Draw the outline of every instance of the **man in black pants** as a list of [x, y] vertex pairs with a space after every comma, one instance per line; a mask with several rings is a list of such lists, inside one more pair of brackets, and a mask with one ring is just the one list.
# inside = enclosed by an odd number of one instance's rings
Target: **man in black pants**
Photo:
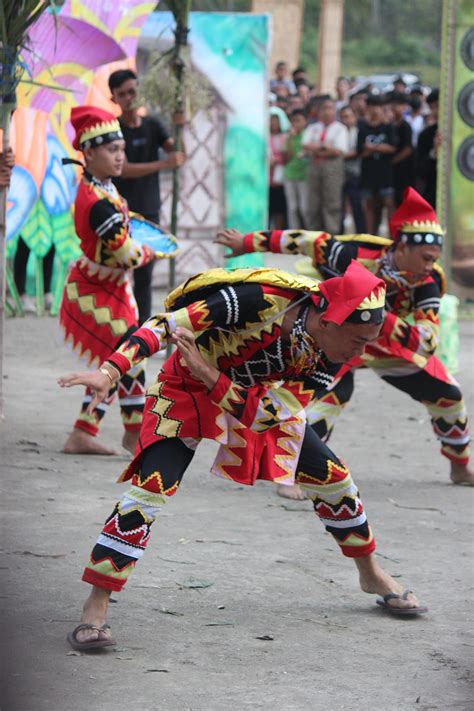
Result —
[[[126, 161], [120, 178], [113, 179], [120, 194], [127, 200], [130, 210], [139, 213], [152, 222], [158, 223], [161, 204], [160, 198], [159, 171], [165, 169], [172, 169], [183, 164], [185, 157], [182, 152], [176, 152], [174, 141], [163, 124], [155, 117], [139, 116], [137, 99], [138, 89], [137, 75], [132, 70], [118, 70], [109, 76], [109, 86], [113, 101], [121, 108], [120, 124], [125, 141]], [[140, 325], [151, 316], [151, 289], [153, 262], [134, 271], [134, 292], [138, 307]], [[166, 160], [158, 160], [158, 152], [161, 147], [170, 155]]]

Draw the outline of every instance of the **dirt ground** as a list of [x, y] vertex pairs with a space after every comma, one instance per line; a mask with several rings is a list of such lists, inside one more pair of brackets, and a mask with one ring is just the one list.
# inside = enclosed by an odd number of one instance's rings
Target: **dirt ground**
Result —
[[[388, 616], [374, 604], [374, 598], [359, 591], [354, 563], [342, 557], [311, 511], [309, 502], [285, 503], [269, 483], [247, 488], [217, 479], [208, 473], [215, 449], [212, 443], [202, 444], [178, 494], [163, 508], [148, 550], [122, 594], [115, 595], [109, 618], [119, 647], [93, 656], [72, 654], [64, 637], [77, 623], [88, 586], [80, 581], [81, 570], [100, 528], [123, 488], [113, 483], [128, 459], [69, 456], [59, 453], [82, 399], [80, 390], [61, 391], [55, 384], [56, 376], [74, 369], [72, 358], [62, 344], [54, 318], [7, 321], [6, 372], [6, 420], [1, 426], [2, 507], [1, 604], [3, 623], [2, 711], [114, 711], [123, 707], [147, 711], [314, 710], [427, 711], [431, 709], [465, 711], [474, 708], [472, 610], [473, 577], [473, 490], [448, 484], [448, 464], [439, 454], [425, 409], [365, 371], [358, 374], [354, 399], [340, 419], [331, 447], [346, 460], [358, 485], [378, 541], [378, 554], [384, 567], [417, 593], [431, 611], [423, 618], [400, 620]], [[461, 323], [462, 345], [460, 379], [472, 414], [474, 334], [471, 322]], [[122, 435], [117, 405], [113, 407], [103, 428], [103, 439], [118, 444]], [[156, 357], [147, 364], [151, 379], [161, 363]]]

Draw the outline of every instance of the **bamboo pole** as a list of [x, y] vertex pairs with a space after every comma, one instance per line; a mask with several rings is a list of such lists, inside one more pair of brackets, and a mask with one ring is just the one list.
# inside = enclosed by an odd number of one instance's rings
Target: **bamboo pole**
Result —
[[[3, 391], [4, 369], [4, 338], [6, 303], [6, 224], [7, 200], [8, 188], [4, 187], [0, 189], [0, 420], [4, 420], [4, 395]], [[2, 152], [5, 154], [9, 145], [10, 131], [10, 120], [11, 114], [14, 108], [14, 104], [8, 99], [12, 98], [7, 95], [6, 100], [2, 98], [2, 103], [0, 107], [1, 114], [0, 125], [2, 132]]]

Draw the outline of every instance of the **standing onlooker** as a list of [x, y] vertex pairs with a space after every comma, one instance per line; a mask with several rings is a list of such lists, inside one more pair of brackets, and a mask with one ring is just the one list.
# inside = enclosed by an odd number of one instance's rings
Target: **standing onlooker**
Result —
[[336, 86], [336, 108], [338, 113], [342, 107], [347, 104], [349, 96], [349, 91], [350, 85], [349, 81], [346, 77], [342, 76], [337, 79]]
[[422, 100], [417, 96], [413, 96], [409, 98], [410, 112], [406, 118], [412, 130], [412, 144], [415, 149], [417, 145], [419, 135], [424, 127], [424, 117], [422, 111]]
[[410, 125], [404, 117], [408, 108], [408, 99], [407, 95], [393, 92], [390, 99], [393, 113], [397, 147], [396, 152], [392, 157], [393, 175], [393, 182], [395, 193], [395, 203], [398, 208], [402, 202], [405, 189], [409, 186], [413, 186], [414, 180], [414, 152], [412, 142], [412, 130]]
[[416, 155], [416, 169], [417, 187], [424, 198], [436, 209], [437, 160], [437, 154], [440, 143], [440, 136], [438, 130], [438, 120], [439, 90], [434, 88], [426, 100], [431, 112], [430, 116], [432, 123], [421, 132], [419, 136]]
[[283, 110], [277, 107], [270, 107], [270, 114], [269, 159], [270, 176], [269, 174], [269, 227], [275, 229], [285, 229], [287, 222], [286, 214], [287, 208], [285, 193], [283, 185], [284, 173], [283, 167], [285, 162], [285, 146], [288, 132], [290, 128], [289, 120]]
[[305, 151], [312, 157], [309, 169], [308, 228], [325, 231], [335, 234], [339, 232], [341, 219], [341, 197], [344, 178], [344, 156], [348, 151], [349, 145], [348, 132], [346, 127], [336, 119], [336, 108], [335, 103], [331, 98], [323, 100], [319, 113], [319, 121], [308, 126], [304, 132], [302, 144]]
[[365, 89], [361, 89], [350, 95], [349, 103], [354, 113], [359, 124], [365, 119], [366, 111], [366, 104], [368, 93]]
[[289, 78], [289, 72], [287, 63], [284, 61], [278, 61], [275, 67], [275, 78], [270, 81], [270, 90], [276, 93], [279, 93], [275, 90], [279, 87], [284, 86], [288, 89], [288, 93], [292, 94], [296, 93], [295, 83]]
[[311, 93], [310, 87], [308, 85], [304, 80], [296, 80], [296, 87], [297, 93], [303, 102], [304, 107], [309, 102]]
[[358, 139], [358, 132], [357, 119], [352, 109], [349, 105], [344, 105], [340, 111], [340, 120], [346, 127], [348, 131], [349, 149], [344, 159], [344, 180], [342, 200], [342, 216], [340, 232], [344, 234], [344, 215], [346, 202], [349, 202], [351, 209], [356, 233], [366, 233], [365, 219], [362, 207], [362, 198], [360, 186], [360, 160], [357, 149]]
[[[118, 70], [109, 76], [109, 86], [113, 100], [121, 109], [119, 120], [125, 143], [126, 161], [120, 178], [115, 178], [114, 182], [120, 194], [127, 200], [130, 210], [139, 213], [149, 220], [158, 223], [161, 205], [159, 187], [159, 171], [174, 168], [183, 164], [185, 158], [183, 152], [175, 152], [174, 140], [163, 125], [157, 118], [139, 115], [137, 99], [138, 89], [137, 75], [132, 70]], [[151, 316], [151, 289], [153, 261], [134, 271], [134, 293], [138, 307], [140, 324]], [[166, 160], [158, 160], [158, 152], [161, 147], [170, 155]]]
[[367, 230], [371, 234], [377, 234], [381, 220], [382, 211], [385, 206], [390, 217], [394, 209], [394, 194], [391, 157], [395, 150], [396, 139], [393, 125], [383, 122], [383, 102], [380, 96], [372, 95], [367, 98], [366, 107], [366, 121], [360, 124], [358, 136], [358, 152], [361, 158], [361, 177], [360, 182], [362, 190], [363, 206]]
[[395, 93], [399, 93], [403, 94], [406, 93], [407, 89], [407, 84], [404, 79], [402, 75], [398, 75], [395, 79], [393, 85], [393, 92]]
[[307, 73], [306, 75], [306, 70], [303, 66], [299, 66], [293, 70], [292, 75], [293, 81], [297, 86], [297, 83], [301, 81], [305, 83], [306, 84], [308, 84]]
[[302, 145], [303, 133], [306, 126], [306, 116], [304, 110], [296, 109], [290, 115], [291, 129], [286, 142], [285, 148], [284, 185], [287, 206], [288, 226], [291, 229], [305, 228], [307, 220], [308, 198], [308, 185], [307, 181], [308, 161], [303, 152]]

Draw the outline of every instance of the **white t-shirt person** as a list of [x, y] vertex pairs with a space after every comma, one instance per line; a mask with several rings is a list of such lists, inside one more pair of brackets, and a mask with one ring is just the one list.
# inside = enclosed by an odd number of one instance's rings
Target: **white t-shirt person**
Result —
[[[339, 121], [335, 120], [327, 124], [320, 121], [309, 125], [304, 131], [302, 143], [303, 147], [319, 144], [321, 148], [325, 148], [334, 149], [341, 152], [341, 157], [350, 150], [349, 139], [349, 133], [347, 127]], [[323, 160], [338, 157], [330, 151], [325, 157], [324, 150], [312, 156], [313, 163], [318, 163]]]

